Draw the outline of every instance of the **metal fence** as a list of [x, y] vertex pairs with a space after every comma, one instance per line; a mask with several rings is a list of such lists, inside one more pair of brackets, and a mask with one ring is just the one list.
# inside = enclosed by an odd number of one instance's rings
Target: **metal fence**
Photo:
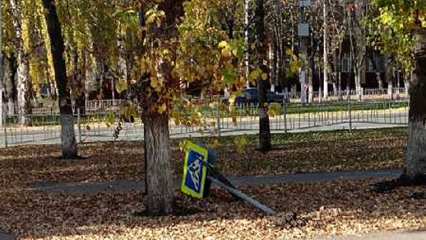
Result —
[[[348, 101], [329, 103], [304, 105], [297, 103], [277, 105], [270, 108], [276, 110], [271, 113], [270, 122], [271, 131], [275, 133], [280, 132], [287, 132], [346, 129], [350, 130], [358, 128], [377, 128], [399, 126], [406, 126], [408, 122], [408, 101], [381, 101], [359, 102]], [[223, 110], [228, 107], [221, 105], [206, 104], [203, 110], [203, 125], [187, 125], [177, 124], [171, 119], [170, 124], [170, 135], [175, 138], [205, 136], [219, 136], [257, 133], [259, 128], [258, 106], [239, 106], [231, 112]], [[59, 114], [34, 114], [27, 117], [32, 121], [32, 126], [19, 126], [17, 116], [8, 116], [6, 124], [0, 130], [0, 147], [33, 144], [60, 144], [60, 137]], [[118, 122], [108, 125], [110, 113], [102, 111], [88, 113], [84, 116], [75, 115], [75, 127], [76, 137], [79, 143], [110, 141], [134, 141], [143, 139], [143, 124], [139, 118], [132, 122], [121, 122], [121, 131], [116, 140], [113, 133], [117, 130]]]
[[[397, 99], [407, 99], [408, 95], [405, 88], [393, 88], [391, 92], [388, 88], [381, 89], [375, 88], [366, 88], [362, 90], [362, 96], [361, 100], [366, 101], [376, 100], [377, 101], [383, 101]], [[106, 100], [90, 100], [85, 102], [85, 108], [87, 112], [95, 114], [101, 112], [105, 112], [109, 111], [115, 107], [120, 105], [126, 100], [118, 99], [108, 99]], [[359, 100], [358, 94], [356, 90], [340, 90], [340, 97], [338, 92], [331, 92], [327, 100], [327, 101], [320, 97], [320, 91], [313, 91], [312, 94], [313, 99], [311, 100], [315, 103], [322, 102], [337, 101], [345, 101], [349, 98], [353, 100]], [[43, 104], [35, 104], [32, 110], [34, 114], [38, 115], [43, 114], [59, 114], [59, 110], [57, 102], [48, 102]], [[301, 102], [301, 92], [288, 92], [291, 102]], [[8, 112], [19, 112], [15, 109], [12, 111], [5, 111]], [[3, 107], [7, 108], [6, 103]]]

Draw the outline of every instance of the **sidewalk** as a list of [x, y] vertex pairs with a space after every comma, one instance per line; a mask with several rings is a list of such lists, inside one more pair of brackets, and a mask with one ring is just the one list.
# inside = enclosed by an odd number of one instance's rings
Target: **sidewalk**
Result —
[[370, 234], [362, 236], [350, 236], [330, 237], [320, 238], [316, 240], [425, 240], [426, 238], [426, 231], [416, 231], [414, 232], [396, 232], [380, 233]]
[[[256, 176], [234, 177], [229, 177], [230, 181], [237, 187], [286, 184], [289, 183], [307, 183], [326, 182], [342, 180], [360, 180], [372, 178], [398, 178], [402, 172], [401, 170], [384, 170], [382, 171], [359, 171], [347, 172], [325, 173], [316, 173], [298, 174], [278, 176]], [[30, 190], [49, 192], [60, 192], [72, 194], [97, 194], [101, 192], [121, 192], [144, 191], [146, 185], [141, 181], [129, 181], [124, 180], [120, 181], [91, 183], [58, 183], [41, 182], [34, 184]], [[180, 182], [176, 180], [176, 189], [180, 188]]]

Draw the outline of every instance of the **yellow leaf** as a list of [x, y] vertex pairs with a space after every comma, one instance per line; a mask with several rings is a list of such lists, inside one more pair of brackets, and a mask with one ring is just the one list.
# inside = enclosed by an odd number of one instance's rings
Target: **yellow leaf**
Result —
[[159, 105], [158, 111], [160, 114], [166, 112], [167, 108], [167, 107], [166, 103], [163, 103], [160, 107]]
[[218, 46], [219, 50], [220, 49], [228, 48], [228, 43], [225, 41], [221, 41]]
[[232, 57], [232, 53], [230, 49], [228, 48], [223, 48], [221, 52], [223, 57], [225, 58], [229, 58]]
[[116, 85], [116, 89], [118, 93], [121, 93], [127, 90], [128, 89], [128, 85], [126, 80], [119, 80], [117, 84]]

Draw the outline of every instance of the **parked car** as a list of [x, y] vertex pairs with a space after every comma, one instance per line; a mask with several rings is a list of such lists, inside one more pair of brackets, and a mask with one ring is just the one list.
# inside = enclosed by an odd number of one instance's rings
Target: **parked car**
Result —
[[[257, 88], [249, 88], [244, 90], [243, 95], [236, 98], [235, 104], [238, 106], [245, 105], [258, 105], [259, 103], [258, 92]], [[268, 103], [283, 103], [284, 99], [284, 95], [281, 95], [271, 91], [267, 93], [267, 97]]]

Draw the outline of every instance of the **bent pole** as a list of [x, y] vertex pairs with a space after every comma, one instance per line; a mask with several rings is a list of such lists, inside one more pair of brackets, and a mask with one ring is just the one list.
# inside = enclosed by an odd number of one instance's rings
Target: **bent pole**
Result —
[[254, 199], [245, 194], [240, 191], [225, 184], [211, 176], [207, 176], [207, 178], [215, 184], [225, 189], [231, 193], [231, 194], [240, 198], [249, 204], [257, 208], [262, 211], [268, 215], [275, 215], [276, 213], [275, 211], [265, 205]]

